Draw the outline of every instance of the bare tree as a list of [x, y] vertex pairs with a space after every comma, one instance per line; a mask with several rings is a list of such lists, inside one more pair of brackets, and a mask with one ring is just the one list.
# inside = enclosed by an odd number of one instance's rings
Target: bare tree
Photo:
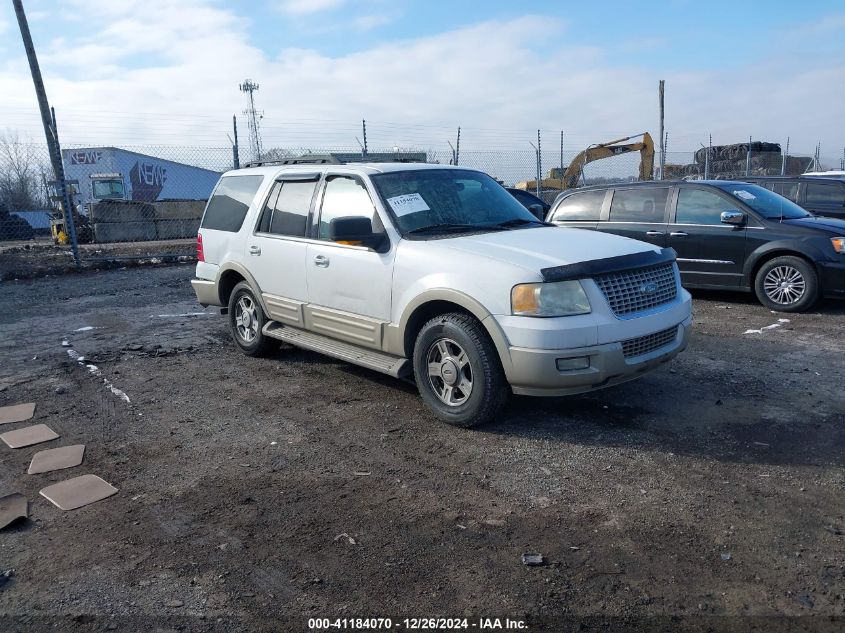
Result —
[[45, 185], [46, 181], [49, 177], [50, 171], [45, 161], [47, 152], [45, 146], [22, 141], [16, 131], [8, 130], [0, 134], [0, 207], [4, 207], [10, 211], [17, 210], [49, 209], [49, 200]]

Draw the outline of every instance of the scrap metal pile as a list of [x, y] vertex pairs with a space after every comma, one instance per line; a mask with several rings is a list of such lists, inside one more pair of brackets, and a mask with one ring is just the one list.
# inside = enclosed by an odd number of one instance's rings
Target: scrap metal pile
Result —
[[[702, 148], [695, 152], [694, 162], [686, 165], [665, 164], [665, 177], [670, 178], [689, 178], [693, 179], [704, 178], [706, 173], [710, 179], [733, 179], [747, 176], [798, 175], [807, 170], [813, 159], [808, 157], [786, 156], [786, 168], [782, 171], [784, 157], [779, 143], [759, 142], [743, 143]], [[709, 166], [707, 155], [709, 150]]]

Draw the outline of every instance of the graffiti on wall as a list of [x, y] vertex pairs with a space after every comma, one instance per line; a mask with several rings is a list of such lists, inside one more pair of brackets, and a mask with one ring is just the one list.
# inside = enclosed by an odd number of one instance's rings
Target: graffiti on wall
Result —
[[166, 168], [160, 165], [147, 162], [137, 161], [130, 171], [129, 176], [132, 189], [132, 199], [147, 202], [155, 202], [158, 198], [167, 179]]
[[75, 151], [70, 153], [70, 161], [72, 165], [97, 165], [102, 158], [102, 151]]

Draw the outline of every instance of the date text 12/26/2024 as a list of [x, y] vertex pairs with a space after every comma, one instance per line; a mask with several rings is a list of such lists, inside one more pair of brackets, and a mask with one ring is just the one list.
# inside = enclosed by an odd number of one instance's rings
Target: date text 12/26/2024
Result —
[[448, 630], [528, 630], [528, 625], [524, 620], [505, 618], [406, 618], [394, 620], [390, 618], [312, 618], [308, 619], [308, 628], [312, 630], [421, 630], [425, 631]]

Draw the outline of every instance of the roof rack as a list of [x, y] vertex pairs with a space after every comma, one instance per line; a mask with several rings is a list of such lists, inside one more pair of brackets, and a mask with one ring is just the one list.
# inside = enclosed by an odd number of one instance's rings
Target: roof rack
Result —
[[423, 163], [427, 162], [427, 152], [378, 152], [365, 154], [355, 153], [304, 154], [300, 156], [282, 159], [251, 161], [242, 165], [246, 168], [251, 167], [297, 165], [315, 165], [330, 164], [337, 165], [353, 163]]

